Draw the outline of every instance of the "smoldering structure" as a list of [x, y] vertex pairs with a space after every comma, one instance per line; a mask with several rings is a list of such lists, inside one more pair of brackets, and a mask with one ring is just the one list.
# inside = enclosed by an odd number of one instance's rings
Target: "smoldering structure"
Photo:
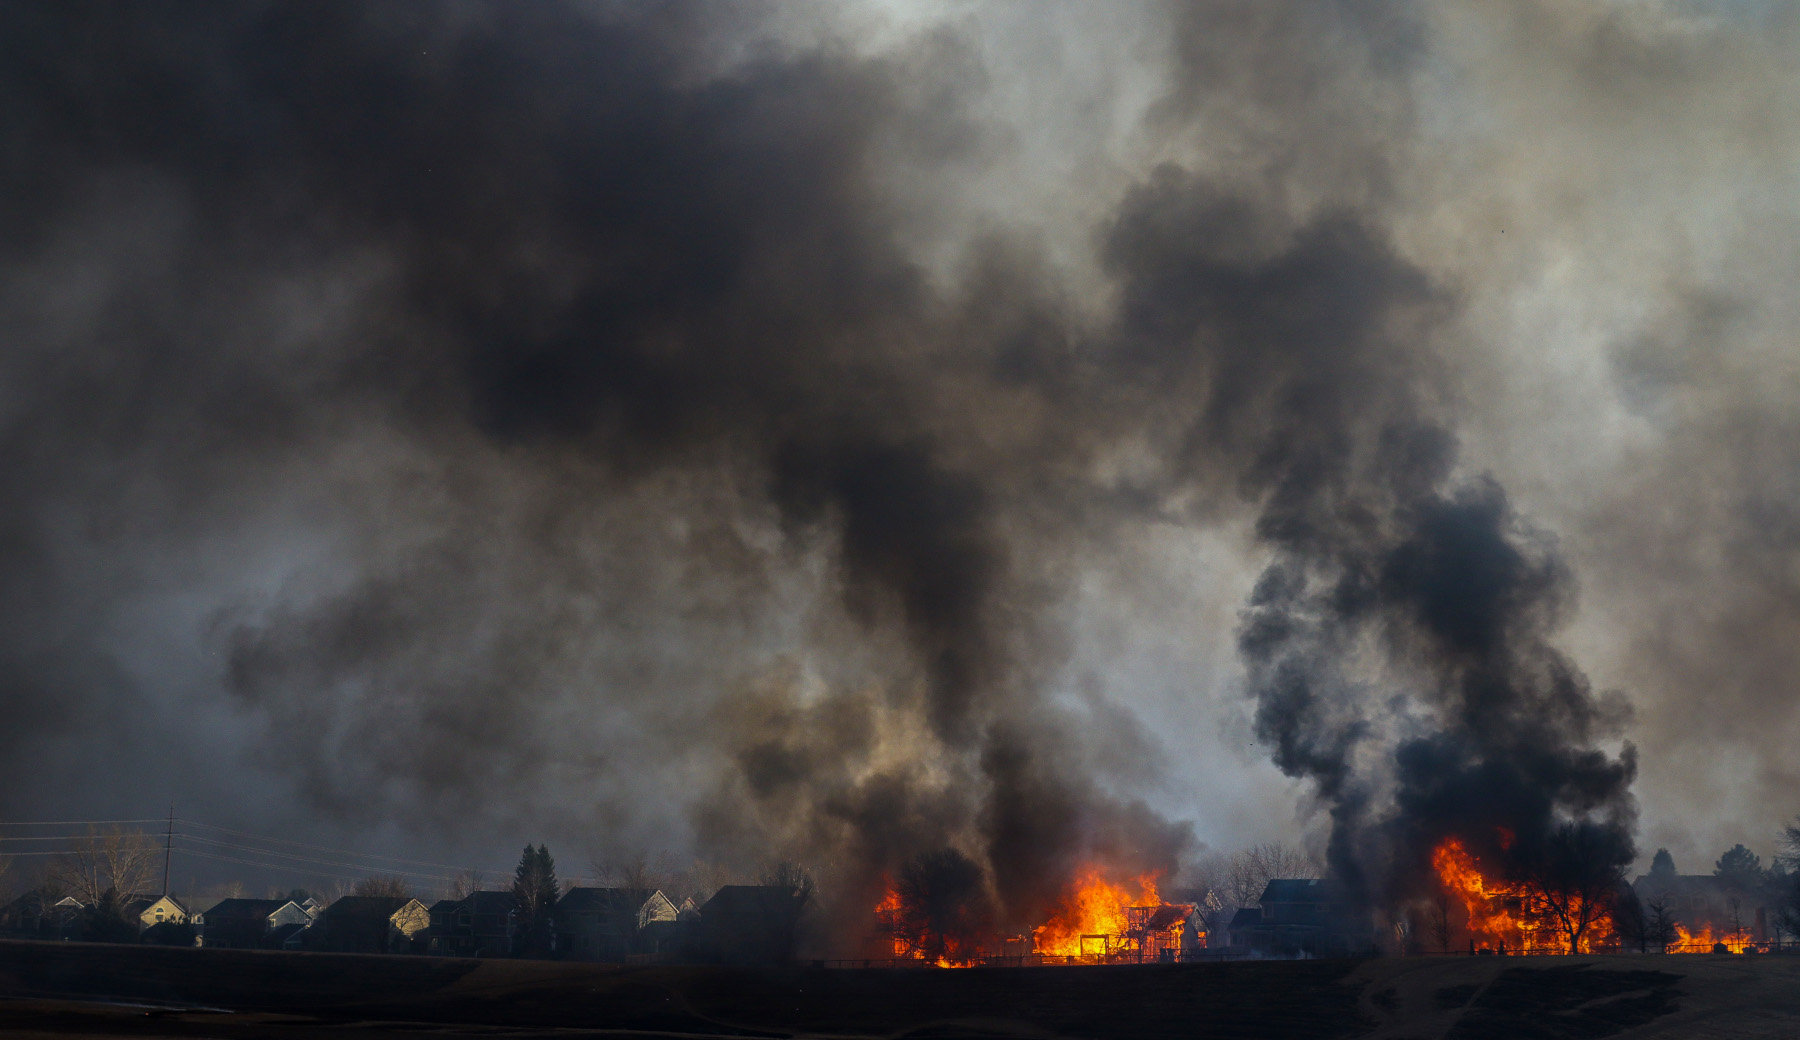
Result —
[[[336, 816], [481, 813], [498, 788], [584, 789], [578, 811], [619, 812], [634, 796], [629, 766], [562, 773], [566, 719], [599, 716], [618, 731], [598, 759], [652, 746], [681, 761], [694, 844], [719, 856], [800, 858], [831, 872], [842, 908], [865, 908], [908, 862], [947, 862], [984, 928], [1021, 932], [1046, 919], [1083, 868], [1172, 877], [1191, 838], [1095, 768], [1088, 750], [1108, 723], [1045, 696], [1058, 638], [1047, 617], [1072, 556], [1131, 516], [1208, 523], [1251, 511], [1270, 562], [1245, 612], [1240, 641], [1261, 734], [1330, 813], [1332, 875], [1370, 905], [1417, 896], [1435, 843], [1451, 833], [1526, 857], [1572, 825], [1607, 837], [1612, 864], [1630, 856], [1632, 754], [1601, 751], [1624, 717], [1550, 641], [1573, 601], [1568, 569], [1492, 480], [1458, 466], [1453, 396], [1430, 348], [1457, 299], [1397, 253], [1380, 222], [1378, 168], [1357, 180], [1365, 197], [1305, 207], [1251, 179], [1169, 163], [1134, 181], [1096, 232], [1098, 268], [1117, 306], [1085, 309], [1035, 246], [999, 232], [974, 242], [948, 282], [909, 251], [906, 195], [889, 182], [896, 156], [945, 166], [977, 161], [989, 129], [961, 103], [958, 44], [938, 37], [884, 60], [799, 48], [718, 64], [746, 13], [695, 7], [307, 4], [206, 12], [187, 5], [33, 9], [6, 44], [6, 262], [48, 280], [83, 267], [65, 253], [114, 251], [97, 310], [78, 323], [19, 293], [6, 303], [31, 343], [0, 474], [18, 509], [5, 523], [9, 559], [58, 559], [41, 520], [69, 502], [128, 510], [170, 496], [160, 522], [217, 540], [216, 519], [325, 459], [385, 496], [372, 505], [324, 488], [299, 516], [361, 515], [326, 581], [231, 599], [207, 615], [233, 709], [265, 723], [273, 758], [309, 804]], [[63, 681], [76, 601], [50, 592], [69, 572], [7, 568], [4, 661], [29, 731], [64, 689], [99, 704], [96, 683]], [[666, 613], [668, 629], [634, 621], [665, 587], [702, 589]], [[807, 559], [831, 609], [779, 590]], [[1355, 128], [1331, 127], [1344, 167], [1369, 161]], [[1228, 90], [1198, 54], [1180, 90]], [[102, 488], [121, 467], [151, 491], [121, 500]], [[1395, 78], [1406, 54], [1371, 51], [1357, 60]], [[784, 627], [765, 621], [798, 603], [826, 617]], [[658, 663], [677, 656], [692, 670], [659, 682]], [[338, 286], [283, 303], [287, 284]], [[918, 66], [950, 83], [921, 96]]]

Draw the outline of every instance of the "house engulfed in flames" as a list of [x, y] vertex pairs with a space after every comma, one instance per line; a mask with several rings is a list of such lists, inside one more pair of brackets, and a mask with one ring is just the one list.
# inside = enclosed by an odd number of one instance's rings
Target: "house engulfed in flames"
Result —
[[[1433, 926], [1440, 944], [1445, 944], [1455, 925], [1463, 930], [1470, 952], [1525, 953], [1589, 953], [1616, 942], [1609, 885], [1589, 886], [1574, 882], [1558, 884], [1543, 878], [1514, 879], [1485, 864], [1460, 838], [1450, 837], [1435, 846], [1430, 860], [1444, 895], [1436, 911], [1438, 919]], [[1511, 846], [1511, 833], [1502, 830], [1497, 841], [1502, 850]]]
[[898, 888], [890, 883], [875, 911], [877, 933], [896, 962], [916, 962], [938, 966], [1163, 963], [1197, 959], [1208, 944], [1208, 929], [1201, 904], [1165, 902], [1159, 893], [1155, 876], [1147, 875], [1130, 882], [1115, 882], [1090, 869], [1077, 877], [1051, 917], [1028, 933], [1011, 935], [965, 930], [955, 934], [936, 934], [919, 926], [919, 909], [907, 906]]

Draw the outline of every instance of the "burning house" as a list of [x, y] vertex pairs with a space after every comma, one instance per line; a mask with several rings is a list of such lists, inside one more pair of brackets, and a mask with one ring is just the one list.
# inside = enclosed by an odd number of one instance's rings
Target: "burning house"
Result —
[[941, 967], [964, 967], [982, 964], [1037, 965], [1067, 963], [1163, 963], [1197, 959], [1207, 947], [1209, 928], [1200, 904], [1164, 902], [1152, 875], [1129, 882], [1114, 882], [1095, 869], [1081, 872], [1045, 920], [1026, 931], [1007, 934], [995, 926], [977, 867], [959, 853], [948, 851], [911, 861], [899, 880], [890, 882], [875, 909], [874, 957]]
[[1662, 851], [1649, 872], [1636, 878], [1632, 885], [1645, 942], [1639, 945], [1659, 946], [1673, 952], [1708, 952], [1720, 947], [1736, 953], [1771, 939], [1784, 893], [1760, 876], [1744, 878], [1718, 874], [1678, 874], [1672, 859]]

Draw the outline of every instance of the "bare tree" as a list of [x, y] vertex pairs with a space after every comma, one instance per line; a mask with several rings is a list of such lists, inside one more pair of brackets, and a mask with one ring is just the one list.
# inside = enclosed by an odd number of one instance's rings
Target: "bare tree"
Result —
[[357, 881], [352, 890], [353, 896], [399, 898], [408, 899], [412, 896], [410, 884], [405, 878], [397, 875], [371, 875]]
[[596, 877], [609, 886], [635, 891], [649, 891], [665, 887], [662, 871], [653, 866], [648, 858], [641, 853], [608, 860], [595, 858], [589, 862]]
[[1666, 895], [1657, 894], [1644, 902], [1645, 916], [1644, 931], [1647, 942], [1659, 952], [1664, 952], [1669, 944], [1676, 938], [1676, 919]]
[[1794, 821], [1784, 826], [1779, 842], [1781, 852], [1777, 858], [1783, 861], [1790, 871], [1800, 874], [1800, 815]]
[[162, 851], [157, 842], [143, 832], [115, 827], [102, 832], [90, 828], [88, 835], [74, 840], [70, 850], [52, 859], [46, 873], [54, 883], [87, 906], [98, 906], [108, 889], [115, 892], [121, 905], [132, 896], [150, 893], [161, 863]]
[[983, 868], [956, 849], [948, 848], [912, 857], [901, 867], [895, 885], [901, 907], [893, 920], [895, 935], [926, 960], [936, 961], [946, 956], [962, 961], [974, 956], [981, 938], [992, 928]]
[[1251, 906], [1258, 901], [1271, 879], [1311, 879], [1320, 875], [1317, 864], [1297, 848], [1278, 843], [1264, 843], [1235, 853], [1227, 865], [1224, 880], [1225, 895], [1237, 907]]
[[811, 872], [803, 866], [791, 861], [783, 860], [776, 864], [760, 878], [761, 885], [788, 888], [794, 893], [797, 902], [803, 906], [811, 899], [815, 890], [815, 883]]
[[738, 882], [738, 876], [730, 867], [718, 862], [695, 860], [689, 867], [674, 879], [674, 883], [681, 891], [681, 895], [692, 899], [696, 905], [704, 904], [719, 888]]
[[1449, 898], [1447, 894], [1440, 893], [1433, 902], [1430, 918], [1430, 934], [1437, 946], [1439, 954], [1447, 954], [1451, 938], [1451, 932], [1449, 916]]
[[1796, 817], [1792, 822], [1784, 826], [1779, 843], [1781, 850], [1776, 862], [1787, 872], [1772, 874], [1771, 884], [1775, 891], [1775, 911], [1772, 922], [1778, 931], [1791, 935], [1800, 935], [1800, 817]]
[[811, 872], [798, 863], [782, 860], [762, 875], [758, 881], [765, 886], [786, 889], [791, 895], [791, 910], [786, 918], [775, 923], [776, 933], [772, 938], [774, 948], [782, 951], [782, 959], [791, 959], [802, 944], [808, 927], [812, 922], [813, 897], [815, 893], [815, 883]]
[[444, 898], [460, 901], [477, 891], [481, 890], [482, 876], [480, 872], [472, 868], [459, 871], [451, 877], [444, 891]]
[[1527, 892], [1525, 914], [1552, 929], [1570, 954], [1581, 952], [1581, 945], [1590, 939], [1597, 923], [1609, 918], [1614, 896], [1624, 879], [1621, 865], [1630, 858], [1623, 837], [1597, 825], [1576, 822], [1556, 829], [1536, 854], [1520, 863], [1521, 877]]

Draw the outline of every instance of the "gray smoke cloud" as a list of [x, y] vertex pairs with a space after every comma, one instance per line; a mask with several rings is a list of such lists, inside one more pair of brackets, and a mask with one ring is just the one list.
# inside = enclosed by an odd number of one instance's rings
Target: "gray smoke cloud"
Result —
[[[1677, 741], [1703, 682], [1733, 707], [1704, 713], [1713, 739], [1756, 754], [1755, 774], [1714, 783], [1741, 833], [1784, 814], [1787, 644], [1767, 637], [1793, 616], [1791, 390], [1780, 222], [1755, 221], [1696, 257], [1654, 237], [1753, 181], [1791, 223], [1752, 131], [1792, 142], [1791, 110], [1741, 99], [1741, 82], [1792, 93], [1776, 59], [1784, 16], [1669, 4], [1602, 16], [1547, 2], [1502, 17], [1479, 6], [1217, 4], [1109, 10], [973, 5], [941, 12], [587, 5], [10, 6], [0, 53], [4, 354], [0, 399], [4, 813], [112, 813], [138, 791], [237, 826], [256, 821], [441, 857], [504, 858], [523, 826], [565, 848], [676, 849], [747, 862], [792, 855], [830, 870], [852, 903], [909, 856], [954, 845], [986, 868], [1007, 925], [1029, 924], [1079, 862], [1173, 872], [1201, 845], [1305, 832], [1265, 754], [1325, 813], [1332, 866], [1375, 892], [1403, 886], [1419, 846], [1467, 815], [1525, 830], [1573, 814], [1628, 832], [1639, 764], [1648, 840], [1697, 774]], [[1689, 164], [1647, 195], [1662, 224], [1629, 219], [1614, 160]], [[1620, 112], [1669, 129], [1651, 141], [1614, 127]], [[1722, 125], [1692, 97], [1737, 98]]]

